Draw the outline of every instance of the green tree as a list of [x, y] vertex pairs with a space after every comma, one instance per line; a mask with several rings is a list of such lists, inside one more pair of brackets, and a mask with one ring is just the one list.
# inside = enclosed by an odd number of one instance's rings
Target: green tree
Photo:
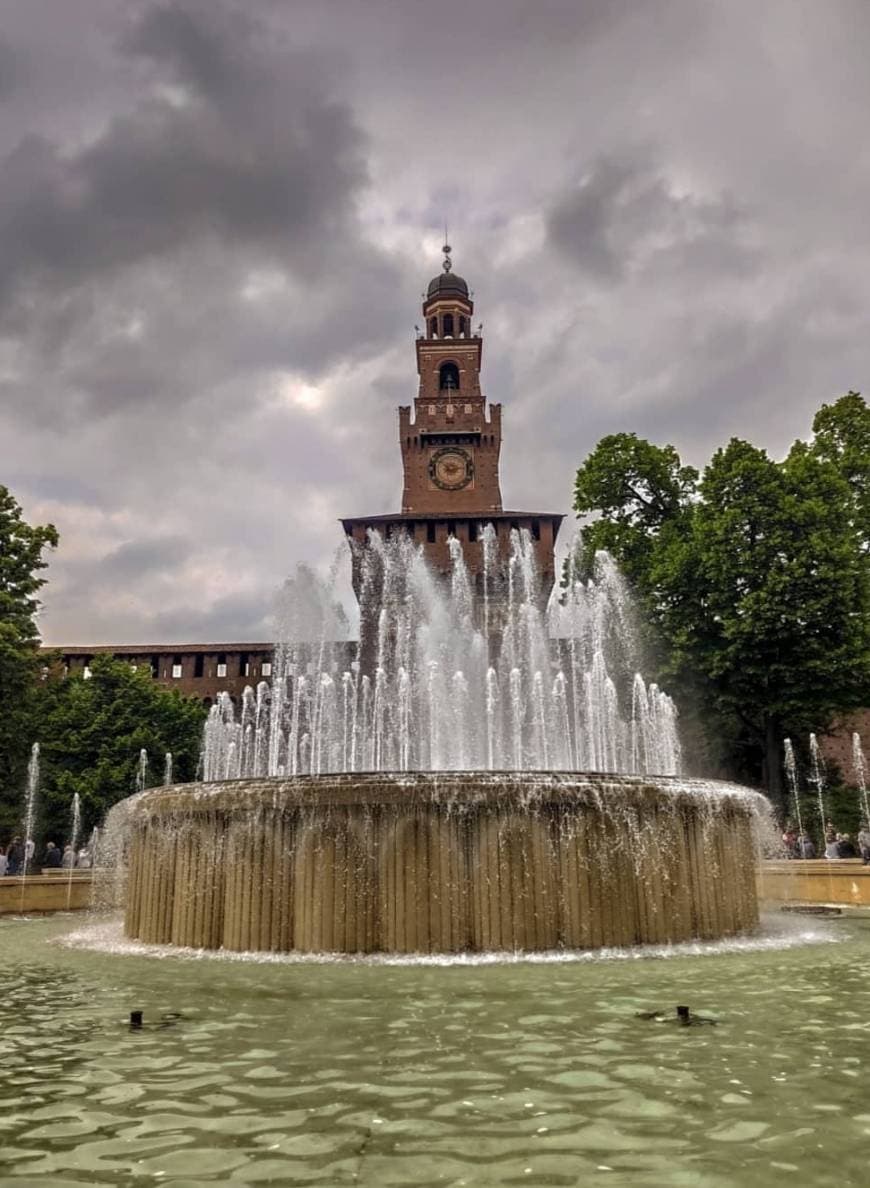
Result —
[[48, 680], [38, 690], [36, 705], [37, 738], [41, 748], [41, 776], [39, 800], [39, 830], [43, 839], [50, 835], [57, 842], [69, 835], [72, 799], [75, 792], [80, 796], [83, 834], [100, 823], [110, 806], [134, 792], [140, 751], [146, 749], [150, 762], [148, 785], [162, 782], [165, 752], [172, 751], [174, 777], [180, 782], [195, 779], [205, 712], [200, 702], [158, 686], [145, 671], [107, 657], [96, 657], [88, 679], [78, 675]]
[[861, 534], [864, 552], [870, 553], [870, 408], [858, 392], [851, 391], [831, 405], [823, 405], [813, 420], [813, 450], [820, 458], [832, 462], [849, 485], [852, 503], [852, 517], [856, 530]]
[[781, 797], [781, 740], [784, 734], [826, 730], [836, 712], [870, 702], [870, 590], [867, 559], [855, 507], [855, 491], [842, 464], [828, 447], [798, 442], [780, 464], [752, 445], [736, 439], [717, 452], [698, 481], [674, 451], [620, 435], [602, 440], [578, 472], [576, 508], [581, 515], [597, 514], [598, 518], [583, 529], [584, 549], [609, 547], [632, 580], [660, 642], [659, 673], [682, 703], [709, 716], [712, 730], [720, 734], [729, 752], [727, 765], [732, 775], [761, 779], [774, 797]]
[[0, 484], [0, 809], [22, 792], [29, 742], [29, 725], [40, 662], [38, 633], [35, 619], [40, 605], [37, 596], [45, 580], [39, 573], [47, 566], [43, 556], [45, 548], [56, 547], [59, 538], [53, 525], [34, 527], [24, 521], [21, 509], [7, 488]]
[[603, 548], [617, 557], [626, 576], [645, 585], [654, 548], [663, 532], [668, 535], [683, 522], [690, 507], [698, 476], [697, 471], [682, 464], [676, 450], [671, 446], [658, 447], [628, 432], [604, 437], [577, 473], [574, 494], [574, 508], [579, 516], [594, 514], [601, 517], [584, 528], [579, 566], [586, 573], [591, 572], [595, 553]]

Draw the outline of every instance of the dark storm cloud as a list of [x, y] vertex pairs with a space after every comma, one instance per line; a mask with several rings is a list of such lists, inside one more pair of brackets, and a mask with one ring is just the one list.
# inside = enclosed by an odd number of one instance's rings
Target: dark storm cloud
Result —
[[259, 591], [251, 594], [242, 595], [231, 593], [216, 599], [206, 608], [195, 601], [167, 612], [158, 611], [143, 624], [151, 640], [158, 642], [166, 640], [172, 642], [182, 641], [267, 642], [274, 638], [274, 626], [271, 614], [271, 601], [267, 592]]
[[21, 66], [12, 47], [6, 38], [0, 35], [0, 102], [7, 98], [15, 89], [21, 74]]
[[692, 268], [705, 272], [727, 268], [745, 269], [751, 263], [751, 253], [740, 241], [742, 217], [734, 202], [724, 195], [713, 200], [673, 192], [664, 177], [640, 157], [617, 159], [605, 157], [595, 160], [578, 186], [559, 197], [549, 211], [546, 222], [549, 241], [560, 256], [567, 257], [597, 281], [621, 281], [641, 267], [677, 267], [683, 272]]
[[166, 537], [154, 539], [141, 539], [123, 544], [101, 559], [101, 570], [105, 575], [131, 582], [157, 569], [165, 572], [172, 569], [185, 559], [191, 549], [190, 543], [181, 537]]
[[15, 294], [32, 299], [41, 290], [53, 293], [151, 257], [162, 257], [200, 237], [214, 237], [261, 252], [263, 261], [286, 263], [310, 277], [317, 260], [311, 244], [322, 235], [347, 236], [352, 216], [352, 198], [366, 178], [362, 137], [347, 106], [321, 97], [297, 54], [258, 43], [250, 24], [237, 14], [222, 17], [220, 5], [188, 5], [149, 9], [124, 42], [128, 53], [148, 54], [156, 80], [181, 84], [181, 92], [145, 95], [133, 111], [110, 120], [104, 131], [92, 142], [73, 152], [38, 135], [24, 135], [0, 163], [0, 252], [4, 261], [0, 293], [8, 301]]
[[412, 402], [416, 383], [413, 336], [421, 290], [436, 269], [444, 219], [485, 329], [483, 390], [504, 405], [503, 492], [507, 503], [568, 511], [573, 471], [601, 435], [626, 428], [674, 445], [695, 464], [732, 433], [750, 437], [777, 453], [808, 427], [814, 408], [851, 387], [867, 389], [870, 159], [863, 151], [870, 87], [864, 54], [870, 18], [861, 2], [651, 0], [474, 0], [256, 0], [0, 0], [0, 481], [10, 481], [33, 521], [55, 520], [62, 536], [46, 590], [45, 635], [58, 642], [261, 637], [275, 590], [300, 559], [328, 567], [340, 542], [339, 515], [393, 511], [402, 490], [394, 406]]

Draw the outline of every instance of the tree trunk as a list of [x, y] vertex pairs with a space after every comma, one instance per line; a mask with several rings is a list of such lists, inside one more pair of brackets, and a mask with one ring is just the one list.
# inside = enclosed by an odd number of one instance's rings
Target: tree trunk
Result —
[[774, 716], [765, 716], [764, 754], [763, 761], [763, 780], [769, 797], [776, 809], [785, 810], [782, 774], [782, 742], [780, 722]]

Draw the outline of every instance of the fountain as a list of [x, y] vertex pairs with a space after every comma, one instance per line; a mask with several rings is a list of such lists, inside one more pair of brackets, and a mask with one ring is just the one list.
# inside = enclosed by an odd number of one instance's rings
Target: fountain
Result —
[[70, 843], [72, 855], [68, 870], [66, 904], [69, 909], [71, 900], [73, 876], [78, 850], [78, 841], [81, 828], [81, 813], [79, 792], [74, 792], [71, 810], [71, 830]]
[[[683, 778], [674, 703], [639, 674], [627, 594], [613, 562], [601, 554], [590, 582], [573, 581], [542, 611], [532, 542], [527, 532], [513, 531], [505, 586], [493, 582], [478, 625], [462, 550], [451, 545], [451, 580], [440, 581], [404, 533], [386, 541], [374, 534], [367, 559], [379, 576], [362, 603], [363, 639], [359, 647], [334, 638], [331, 591], [325, 588], [318, 616], [322, 638], [296, 633], [293, 607], [281, 617], [291, 625], [275, 654], [273, 683], [246, 689], [238, 707], [224, 694], [210, 712], [204, 735], [202, 783], [144, 790], [144, 755], [136, 795], [112, 810], [106, 836], [124, 834], [127, 858], [125, 932], [143, 941], [209, 949], [324, 952], [440, 952], [581, 949], [726, 937], [750, 930], [757, 924], [755, 827], [767, 812], [764, 797], [737, 786]], [[363, 672], [366, 624], [374, 624], [373, 667]]]
[[783, 741], [784, 747], [784, 763], [788, 785], [794, 807], [798, 836], [801, 841], [804, 837], [804, 829], [800, 804], [799, 788], [796, 758], [792, 740], [786, 737]]
[[870, 799], [868, 799], [867, 772], [861, 737], [856, 731], [852, 733], [852, 756], [853, 768], [860, 799], [862, 819], [870, 828]]
[[27, 878], [31, 871], [31, 864], [34, 847], [33, 838], [36, 816], [36, 805], [40, 775], [40, 748], [38, 743], [33, 743], [27, 769], [23, 829], [24, 857], [21, 872], [21, 900], [22, 910], [25, 900]]
[[815, 733], [810, 733], [809, 738], [810, 766], [810, 772], [807, 778], [809, 783], [814, 787], [816, 792], [819, 816], [820, 843], [819, 854], [824, 854], [826, 850], [826, 841], [827, 829], [824, 796], [826, 781], [826, 765]]

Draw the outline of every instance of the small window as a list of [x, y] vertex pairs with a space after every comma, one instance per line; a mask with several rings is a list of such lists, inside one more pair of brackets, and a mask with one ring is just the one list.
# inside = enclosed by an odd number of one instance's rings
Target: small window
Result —
[[430, 404], [428, 408], [429, 415], [434, 416], [436, 412], [436, 405]]
[[204, 655], [201, 653], [197, 653], [195, 657], [194, 668], [194, 678], [202, 678], [204, 674]]
[[427, 543], [435, 543], [436, 539], [436, 526], [434, 522], [430, 521], [427, 524]]
[[271, 677], [272, 673], [272, 665], [270, 661], [264, 661], [261, 667], [261, 673], [262, 677]]
[[239, 674], [246, 677], [250, 675], [250, 670], [249, 655], [246, 653], [241, 653], [239, 657]]
[[473, 412], [473, 406], [470, 404], [464, 404], [464, 413], [469, 414]]
[[534, 540], [540, 540], [541, 536], [540, 521], [534, 519], [531, 524], [531, 534]]
[[478, 526], [476, 521], [470, 521], [468, 527], [469, 541], [472, 543], [476, 542], [478, 538]]
[[160, 656], [154, 653], [151, 657], [151, 661], [150, 666], [152, 675], [155, 679], [159, 679], [160, 675]]
[[181, 678], [182, 674], [182, 665], [173, 663], [172, 668], [172, 677], [175, 679]]
[[455, 537], [456, 535], [456, 526], [454, 521], [448, 521], [447, 526], [447, 530], [448, 536]]
[[225, 678], [227, 674], [227, 667], [226, 663], [217, 663], [216, 674], [218, 678]]

